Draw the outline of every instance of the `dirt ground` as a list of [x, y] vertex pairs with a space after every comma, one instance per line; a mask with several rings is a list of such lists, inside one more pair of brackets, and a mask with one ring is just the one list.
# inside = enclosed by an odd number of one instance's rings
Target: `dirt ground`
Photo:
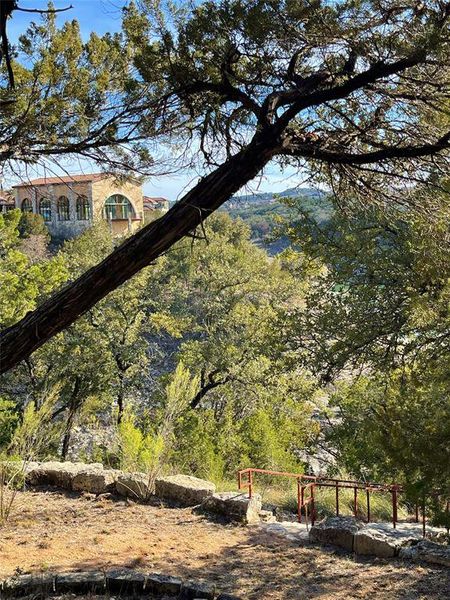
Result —
[[214, 582], [220, 590], [239, 595], [247, 600], [358, 599], [374, 598], [378, 600], [407, 599], [449, 599], [450, 569], [419, 565], [407, 562], [376, 559], [356, 559], [351, 555], [341, 551], [304, 545], [274, 536], [255, 527], [242, 527], [213, 522], [189, 509], [172, 508], [164, 505], [140, 505], [108, 497], [70, 494], [42, 490], [19, 493], [13, 515], [4, 529], [0, 530], [0, 579], [18, 572], [65, 571], [122, 567]]

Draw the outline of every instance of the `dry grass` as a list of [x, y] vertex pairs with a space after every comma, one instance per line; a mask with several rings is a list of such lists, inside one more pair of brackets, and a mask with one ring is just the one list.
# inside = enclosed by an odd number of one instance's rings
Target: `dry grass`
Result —
[[[268, 504], [274, 505], [279, 507], [294, 514], [297, 514], [297, 492], [296, 485], [292, 485], [283, 489], [278, 486], [256, 489], [262, 493], [263, 501]], [[385, 493], [372, 493], [370, 499], [371, 521], [390, 522], [392, 515], [392, 504], [391, 497]], [[335, 490], [331, 488], [316, 488], [315, 505], [318, 517], [335, 516]], [[354, 497], [353, 490], [347, 489], [341, 489], [339, 492], [339, 514], [342, 516], [354, 516]], [[367, 514], [365, 493], [360, 491], [358, 497], [358, 517], [365, 521]], [[412, 517], [403, 506], [398, 505], [398, 520], [406, 520]]]
[[257, 527], [239, 527], [212, 522], [189, 509], [172, 508], [161, 505], [140, 505], [104, 497], [66, 495], [52, 491], [32, 491], [19, 494], [14, 515], [0, 534], [0, 578], [17, 572], [64, 571], [89, 568], [102, 569], [119, 566], [212, 581], [222, 590], [237, 594], [249, 600], [295, 600], [318, 598], [322, 600], [375, 598], [379, 600], [406, 599], [440, 600], [446, 598], [450, 583], [449, 569], [376, 559], [357, 560], [347, 553], [295, 543], [270, 535]]

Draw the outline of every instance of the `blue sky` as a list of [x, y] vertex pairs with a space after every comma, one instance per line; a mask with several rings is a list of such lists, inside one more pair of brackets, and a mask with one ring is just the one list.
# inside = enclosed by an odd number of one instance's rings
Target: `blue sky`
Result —
[[[121, 10], [128, 0], [53, 0], [56, 8], [61, 8], [72, 5], [72, 9], [57, 15], [58, 25], [67, 20], [78, 19], [81, 31], [84, 38], [88, 38], [91, 31], [95, 31], [100, 35], [106, 32], [119, 31], [121, 24]], [[200, 173], [185, 172], [172, 176], [155, 177], [144, 183], [144, 191], [147, 195], [158, 196], [163, 196], [171, 200], [175, 200], [180, 197], [199, 179]], [[300, 179], [291, 172], [284, 174], [275, 166], [268, 168], [263, 177], [259, 177], [239, 193], [247, 193], [257, 191], [269, 191], [278, 192], [301, 183]], [[8, 23], [9, 36], [12, 43], [24, 32], [31, 21], [39, 20], [39, 15], [16, 11], [13, 17]], [[47, 8], [47, 0], [19, 0], [19, 6], [24, 8], [43, 9]], [[78, 163], [74, 164], [65, 164], [66, 171], [74, 173], [82, 171], [88, 173], [91, 169], [87, 163]], [[28, 178], [41, 176], [43, 172], [29, 173]]]
[[[72, 10], [58, 14], [57, 19], [59, 25], [68, 20], [76, 19], [79, 21], [82, 33], [84, 37], [88, 37], [90, 32], [95, 30], [97, 33], [102, 34], [109, 31], [116, 31], [120, 29], [121, 19], [121, 9], [127, 2], [127, 0], [53, 0], [56, 8], [62, 8], [73, 5]], [[40, 15], [16, 11], [11, 19], [8, 23], [9, 34], [12, 41], [22, 32], [32, 20], [38, 20]], [[48, 4], [47, 0], [19, 0], [19, 6], [23, 8], [32, 9], [43, 9], [47, 8]]]

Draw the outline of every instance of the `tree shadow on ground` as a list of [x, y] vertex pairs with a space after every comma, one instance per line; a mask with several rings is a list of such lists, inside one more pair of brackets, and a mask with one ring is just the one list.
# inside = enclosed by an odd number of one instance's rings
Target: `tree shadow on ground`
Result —
[[[244, 542], [224, 549], [220, 552], [201, 556], [195, 567], [181, 563], [171, 557], [170, 549], [162, 552], [158, 559], [150, 564], [146, 556], [130, 554], [129, 558], [105, 563], [98, 557], [71, 564], [71, 570], [126, 568], [147, 572], [158, 572], [194, 580], [205, 580], [216, 585], [218, 590], [235, 594], [247, 600], [265, 599], [269, 600], [338, 599], [359, 599], [371, 597], [383, 600], [391, 600], [396, 598], [411, 599], [444, 600], [450, 588], [450, 568], [421, 565], [395, 560], [356, 557], [349, 553], [330, 547], [322, 547], [290, 541], [265, 532], [257, 527], [248, 527]], [[174, 539], [174, 547], [179, 540]]]

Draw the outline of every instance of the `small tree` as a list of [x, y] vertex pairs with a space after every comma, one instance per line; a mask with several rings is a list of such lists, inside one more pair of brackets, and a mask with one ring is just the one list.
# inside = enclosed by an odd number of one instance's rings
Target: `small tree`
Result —
[[17, 492], [24, 485], [26, 472], [30, 462], [40, 456], [40, 453], [48, 447], [50, 431], [49, 427], [55, 396], [53, 392], [43, 403], [40, 408], [36, 408], [34, 402], [29, 402], [24, 411], [20, 423], [15, 430], [9, 443], [4, 448], [0, 448], [0, 527], [10, 518]]
[[166, 384], [160, 402], [160, 406], [153, 413], [150, 425], [144, 424], [142, 428], [138, 428], [135, 424], [135, 417], [128, 411], [118, 426], [119, 432], [120, 467], [126, 470], [137, 470], [144, 471], [148, 476], [147, 491], [153, 491], [155, 479], [167, 461], [172, 447], [174, 427], [177, 419], [187, 407], [192, 396], [198, 388], [198, 378], [192, 378], [189, 370], [180, 362]]
[[22, 212], [21, 215], [18, 227], [21, 238], [28, 238], [31, 236], [42, 236], [47, 239], [49, 238], [49, 232], [46, 226], [43, 218], [40, 214], [36, 214], [31, 212]]

